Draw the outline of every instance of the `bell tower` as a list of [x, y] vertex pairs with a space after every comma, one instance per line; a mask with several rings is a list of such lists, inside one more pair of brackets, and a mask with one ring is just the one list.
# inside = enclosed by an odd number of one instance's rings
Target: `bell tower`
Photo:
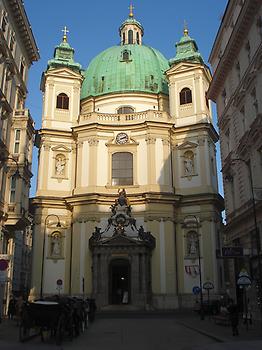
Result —
[[199, 123], [207, 122], [211, 123], [211, 108], [210, 103], [206, 97], [208, 88], [211, 81], [211, 74], [202, 57], [198, 50], [198, 47], [194, 39], [189, 36], [188, 29], [184, 28], [184, 34], [178, 43], [176, 43], [176, 53], [175, 57], [169, 60], [170, 68], [166, 73], [169, 84], [170, 110], [170, 114], [175, 120], [176, 126], [181, 126]]
[[80, 110], [80, 91], [82, 82], [81, 65], [74, 61], [74, 49], [69, 44], [67, 40], [67, 35], [68, 31], [66, 27], [62, 30], [63, 34], [63, 38], [62, 41], [55, 49], [53, 58], [48, 61], [47, 70], [43, 73], [41, 81], [41, 89], [44, 94], [42, 124], [42, 128], [51, 127], [54, 129], [58, 129], [71, 130], [71, 127], [76, 123]]

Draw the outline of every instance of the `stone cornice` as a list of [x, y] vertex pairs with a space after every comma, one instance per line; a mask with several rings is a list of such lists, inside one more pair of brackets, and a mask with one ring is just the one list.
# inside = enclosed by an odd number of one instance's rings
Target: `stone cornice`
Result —
[[29, 21], [24, 8], [23, 2], [20, 0], [7, 0], [9, 1], [5, 1], [6, 5], [6, 7], [9, 7], [10, 11], [15, 22], [21, 38], [24, 44], [24, 48], [26, 49], [30, 63], [31, 63], [38, 60], [40, 56], [38, 50], [33, 34]]
[[[234, 61], [238, 53], [242, 47], [241, 43], [247, 34], [250, 26], [253, 20], [261, 2], [260, 0], [249, 0], [244, 3], [241, 11], [225, 49], [217, 67], [214, 73], [212, 82], [211, 82], [208, 93], [208, 97], [214, 101], [216, 101], [217, 96], [222, 85], [223, 86], [228, 72], [231, 68]], [[220, 33], [224, 30], [224, 26], [222, 22], [213, 50], [215, 50], [215, 46], [219, 45], [221, 41], [220, 37]], [[210, 56], [210, 62], [213, 58], [213, 56]]]

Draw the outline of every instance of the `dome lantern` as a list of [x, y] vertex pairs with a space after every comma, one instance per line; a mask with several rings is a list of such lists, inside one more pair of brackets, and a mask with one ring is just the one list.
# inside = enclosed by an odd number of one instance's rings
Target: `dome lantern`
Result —
[[134, 17], [134, 12], [133, 14], [134, 6], [131, 4], [129, 8], [130, 12], [129, 11], [129, 16], [121, 25], [119, 29], [119, 33], [121, 38], [121, 45], [128, 45], [128, 44], [132, 45], [136, 44], [137, 45], [142, 45], [142, 39], [144, 32], [144, 30], [142, 26]]

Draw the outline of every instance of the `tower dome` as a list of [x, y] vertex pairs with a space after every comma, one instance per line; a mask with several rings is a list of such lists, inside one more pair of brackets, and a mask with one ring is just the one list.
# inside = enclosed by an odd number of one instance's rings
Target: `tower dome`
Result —
[[97, 96], [111, 93], [132, 92], [159, 93], [168, 94], [168, 85], [165, 76], [165, 72], [169, 67], [168, 61], [158, 50], [144, 45], [132, 44], [126, 45], [114, 46], [105, 50], [93, 59], [84, 74], [84, 79], [81, 94], [81, 99], [91, 96]]
[[165, 76], [165, 72], [169, 67], [168, 60], [157, 50], [151, 47], [142, 44], [142, 38], [144, 31], [142, 26], [138, 21], [134, 19], [133, 10], [131, 6], [129, 16], [121, 25], [119, 29], [119, 33], [121, 38], [121, 45], [108, 48], [93, 59], [84, 73], [84, 79], [81, 94], [81, 100], [91, 96], [98, 96], [113, 93], [141, 92], [148, 93], [161, 93], [168, 94], [168, 84]]

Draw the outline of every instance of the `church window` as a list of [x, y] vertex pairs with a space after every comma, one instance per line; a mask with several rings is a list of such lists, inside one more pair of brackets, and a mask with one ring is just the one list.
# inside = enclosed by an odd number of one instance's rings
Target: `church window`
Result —
[[199, 243], [198, 240], [198, 235], [196, 231], [189, 231], [186, 235], [186, 256], [191, 256], [193, 257], [198, 256]]
[[192, 103], [192, 91], [188, 88], [183, 88], [180, 93], [180, 105], [191, 103]]
[[134, 108], [130, 106], [122, 106], [118, 108], [117, 113], [118, 114], [125, 114], [134, 113]]
[[138, 31], [136, 34], [136, 40], [137, 44], [140, 44], [139, 35]]
[[124, 45], [125, 43], [125, 32], [123, 32], [122, 41]]
[[63, 109], [69, 109], [69, 97], [64, 93], [60, 93], [57, 97], [56, 108]]
[[132, 185], [133, 183], [133, 154], [129, 152], [117, 152], [112, 155], [112, 184], [113, 186], [124, 185]]
[[122, 57], [124, 61], [129, 61], [129, 54], [130, 54], [128, 50], [124, 50], [122, 54]]
[[130, 30], [128, 32], [128, 44], [133, 44], [133, 32], [134, 31]]

